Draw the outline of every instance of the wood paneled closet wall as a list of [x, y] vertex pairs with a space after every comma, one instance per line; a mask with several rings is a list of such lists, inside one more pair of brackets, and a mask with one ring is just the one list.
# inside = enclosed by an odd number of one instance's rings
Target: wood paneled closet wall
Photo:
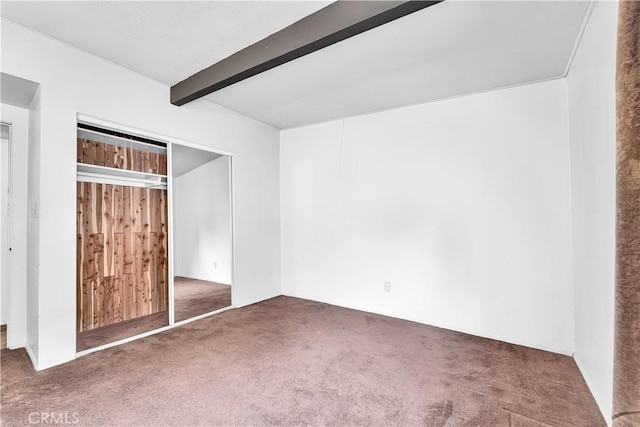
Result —
[[[77, 330], [80, 332], [168, 310], [168, 250], [167, 191], [163, 189], [148, 188], [115, 184], [108, 181], [104, 182], [77, 182]], [[78, 138], [78, 165], [90, 165], [162, 175], [167, 174], [167, 155], [85, 139]]]

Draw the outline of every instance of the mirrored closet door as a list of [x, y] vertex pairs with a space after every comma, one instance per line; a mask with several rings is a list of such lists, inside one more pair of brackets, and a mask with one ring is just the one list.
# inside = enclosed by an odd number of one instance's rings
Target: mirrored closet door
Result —
[[232, 253], [231, 212], [231, 187], [230, 183], [231, 161], [229, 156], [172, 143], [171, 164], [172, 224], [174, 321], [178, 322], [232, 306]]

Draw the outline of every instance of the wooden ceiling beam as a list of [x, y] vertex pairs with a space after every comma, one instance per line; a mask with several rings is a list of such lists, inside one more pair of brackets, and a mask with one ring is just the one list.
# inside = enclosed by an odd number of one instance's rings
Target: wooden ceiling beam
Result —
[[392, 21], [438, 3], [444, 0], [379, 1], [375, 0], [356, 1], [340, 0], [310, 15], [240, 51], [196, 73], [171, 87], [170, 92], [170, 103], [179, 106], [278, 66]]

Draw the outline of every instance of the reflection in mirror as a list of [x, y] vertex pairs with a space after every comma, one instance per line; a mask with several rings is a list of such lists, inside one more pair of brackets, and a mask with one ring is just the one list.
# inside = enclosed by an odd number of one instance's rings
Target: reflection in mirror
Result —
[[177, 322], [231, 306], [231, 283], [232, 259], [230, 174], [230, 157], [210, 152], [178, 145], [172, 145], [172, 189], [173, 207], [174, 305], [175, 321]]

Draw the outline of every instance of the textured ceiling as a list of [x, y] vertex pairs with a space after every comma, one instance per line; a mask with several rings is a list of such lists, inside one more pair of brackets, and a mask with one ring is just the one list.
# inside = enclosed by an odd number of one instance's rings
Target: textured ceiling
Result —
[[[589, 8], [589, 2], [571, 1], [447, 1], [397, 20], [209, 95], [206, 99], [279, 128], [287, 128], [370, 112], [560, 77], [564, 74]], [[2, 1], [2, 17], [100, 56], [164, 83], [171, 85], [319, 9], [330, 2], [285, 1], [233, 2], [12, 2]]]
[[0, 12], [2, 17], [97, 55], [168, 85], [172, 85], [198, 71], [283, 28], [330, 3], [326, 1], [86, 1], [6, 1], [2, 0]]
[[588, 8], [589, 2], [561, 1], [512, 2], [446, 1], [397, 20], [208, 95], [207, 99], [280, 128], [288, 128], [371, 112], [560, 77], [564, 75]]

